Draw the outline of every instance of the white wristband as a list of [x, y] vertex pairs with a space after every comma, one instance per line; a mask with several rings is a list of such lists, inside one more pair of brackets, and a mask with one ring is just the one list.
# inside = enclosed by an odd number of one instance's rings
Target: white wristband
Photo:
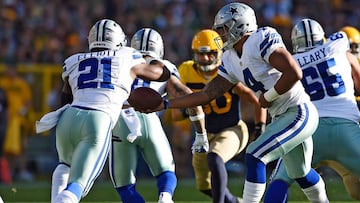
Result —
[[264, 93], [264, 97], [266, 101], [271, 102], [278, 98], [280, 96], [277, 92], [273, 86], [272, 88], [271, 88], [267, 91]]
[[192, 121], [198, 121], [204, 118], [205, 116], [205, 114], [198, 114], [200, 115], [193, 116], [189, 116], [189, 119]]
[[208, 133], [204, 132], [200, 133], [196, 132], [195, 131], [195, 135], [198, 136], [205, 136], [206, 138], [207, 134]]

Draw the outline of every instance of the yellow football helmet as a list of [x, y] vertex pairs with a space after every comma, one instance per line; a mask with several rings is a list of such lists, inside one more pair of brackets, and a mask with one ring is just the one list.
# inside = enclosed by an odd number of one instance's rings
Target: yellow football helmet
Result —
[[[211, 71], [215, 69], [220, 65], [221, 61], [223, 42], [221, 38], [217, 32], [213, 30], [209, 29], [204, 29], [199, 32], [193, 37], [192, 44], [192, 50], [194, 54], [194, 62], [198, 65], [199, 65], [201, 71], [207, 72]], [[202, 54], [207, 54], [211, 60], [208, 62], [204, 62], [199, 59], [199, 55], [201, 55]], [[211, 58], [211, 56], [215, 56], [213, 57]]]
[[360, 52], [360, 34], [359, 30], [354, 27], [350, 26], [346, 26], [342, 28], [341, 31], [345, 32], [349, 40], [351, 51], [354, 54], [359, 54]]

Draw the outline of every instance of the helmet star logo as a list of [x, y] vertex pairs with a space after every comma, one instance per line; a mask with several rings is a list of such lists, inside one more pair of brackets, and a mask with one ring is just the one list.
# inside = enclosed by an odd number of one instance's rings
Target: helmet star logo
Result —
[[234, 14], [238, 14], [239, 13], [237, 9], [238, 8], [230, 7], [230, 10], [226, 13], [231, 13], [232, 17]]

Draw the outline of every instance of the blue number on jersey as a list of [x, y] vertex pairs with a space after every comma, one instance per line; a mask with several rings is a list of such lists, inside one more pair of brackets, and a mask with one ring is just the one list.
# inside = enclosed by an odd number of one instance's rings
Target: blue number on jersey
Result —
[[148, 81], [142, 80], [144, 79], [136, 78], [132, 84], [131, 89], [132, 90], [133, 90], [139, 87], [148, 87], [150, 86], [150, 82]]
[[344, 37], [342, 33], [338, 32], [336, 33], [335, 33], [330, 36], [329, 37], [330, 40], [335, 41], [336, 40]]
[[[92, 88], [98, 88], [98, 81], [94, 80], [98, 79], [99, 59], [95, 58], [89, 58], [79, 63], [79, 71], [83, 71], [86, 67], [90, 67], [90, 72], [88, 73], [83, 73], [79, 75], [78, 80], [78, 87], [79, 89]], [[101, 67], [99, 67], [103, 69], [103, 77], [101, 82], [100, 83], [100, 88], [104, 88], [113, 89], [115, 88], [111, 82], [111, 58], [102, 58], [100, 61]]]
[[[335, 62], [334, 58], [332, 58], [320, 63], [316, 65], [316, 67], [311, 66], [304, 69], [303, 72], [303, 76], [302, 80], [301, 80], [306, 91], [310, 97], [312, 101], [323, 99], [325, 96], [325, 91], [328, 96], [336, 96], [341, 94], [345, 92], [346, 90], [343, 79], [339, 73], [332, 74], [328, 71], [331, 67], [335, 66]], [[307, 78], [316, 79], [320, 77], [323, 83], [319, 82], [319, 81], [310, 83], [312, 82], [307, 81]]]
[[259, 91], [264, 92], [266, 91], [264, 87], [264, 84], [259, 81], [256, 80], [251, 73], [249, 69], [250, 68], [247, 68], [243, 70], [244, 80], [244, 81], [246, 85], [247, 86], [255, 92]]

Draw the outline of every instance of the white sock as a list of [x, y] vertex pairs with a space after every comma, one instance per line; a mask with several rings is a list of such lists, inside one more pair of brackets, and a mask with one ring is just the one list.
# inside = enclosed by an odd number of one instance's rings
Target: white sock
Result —
[[243, 195], [243, 202], [250, 203], [258, 203], [260, 202], [265, 191], [266, 185], [266, 183], [260, 184], [262, 183], [256, 183], [245, 181]]
[[313, 203], [329, 203], [329, 201], [327, 197], [325, 186], [325, 184], [321, 176], [319, 182], [312, 186], [304, 189], [302, 189], [304, 193], [308, 199], [310, 201]]
[[60, 195], [57, 195], [53, 203], [79, 203], [79, 201], [76, 196], [76, 195], [71, 192], [67, 190], [63, 190], [63, 191], [58, 194]]
[[52, 177], [51, 196], [51, 203], [54, 203], [55, 199], [56, 196], [62, 191], [66, 188], [69, 176], [70, 168], [67, 166], [63, 164], [59, 164], [54, 171]]
[[166, 192], [161, 192], [159, 196], [159, 202], [172, 202], [172, 195], [170, 193]]

